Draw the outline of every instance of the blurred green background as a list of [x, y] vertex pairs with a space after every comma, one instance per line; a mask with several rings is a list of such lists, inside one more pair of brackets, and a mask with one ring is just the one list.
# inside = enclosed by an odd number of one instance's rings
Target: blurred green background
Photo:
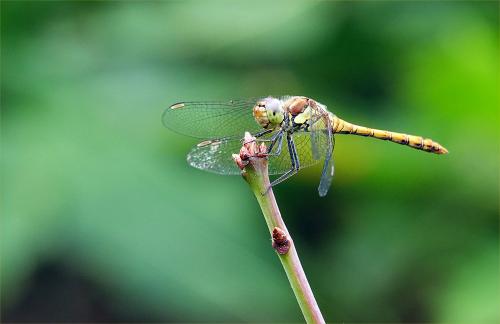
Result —
[[272, 95], [307, 95], [327, 105], [336, 115], [355, 123], [430, 137], [449, 149], [450, 155], [438, 156], [367, 138], [337, 135], [335, 152], [336, 174], [330, 194], [322, 200], [317, 195], [320, 167], [308, 168], [274, 190], [325, 318], [337, 322], [499, 322], [499, 46], [498, 2], [241, 2], [219, 1], [168, 2], [45, 2], [1, 1], [1, 173], [1, 304], [3, 321], [137, 321], [298, 322], [303, 320], [282, 268], [270, 245], [269, 235], [255, 198], [241, 178], [217, 176], [188, 167], [184, 156], [197, 141], [166, 130], [161, 123], [161, 111], [175, 101], [239, 98]]

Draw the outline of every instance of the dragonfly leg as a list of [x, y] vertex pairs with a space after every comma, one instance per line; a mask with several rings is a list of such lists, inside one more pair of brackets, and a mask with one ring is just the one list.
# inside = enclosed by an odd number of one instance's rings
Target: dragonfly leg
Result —
[[[270, 156], [276, 156], [280, 155], [282, 150], [283, 136], [283, 132], [281, 129], [277, 134], [276, 136], [273, 136], [273, 141], [269, 146], [267, 151], [267, 155]], [[271, 153], [271, 152], [273, 148], [276, 143], [278, 143], [278, 146], [275, 152], [273, 153]]]
[[[276, 138], [281, 134], [279, 133], [283, 131], [281, 130], [271, 136], [271, 138], [267, 139], [258, 139], [258, 141], [263, 142], [275, 142]], [[273, 131], [274, 130], [269, 130], [265, 132], [262, 132], [261, 136]], [[275, 144], [270, 144], [273, 145]]]
[[271, 182], [270, 187], [266, 190], [266, 194], [271, 188], [272, 187], [284, 181], [292, 176], [297, 172], [300, 167], [300, 161], [299, 161], [295, 145], [292, 137], [288, 132], [287, 134], [287, 142], [291, 160], [292, 165], [290, 170], [283, 174], [279, 177], [273, 181]]
[[[256, 139], [263, 136], [264, 135], [269, 133], [273, 131], [272, 129], [267, 129], [269, 130], [264, 130], [255, 134], [253, 134], [253, 137], [257, 138]], [[259, 139], [259, 141], [267, 141], [269, 140]], [[244, 142], [244, 139], [242, 139], [241, 142]]]
[[258, 138], [273, 131], [273, 129], [266, 129], [268, 130], [264, 130], [253, 135], [254, 137]]

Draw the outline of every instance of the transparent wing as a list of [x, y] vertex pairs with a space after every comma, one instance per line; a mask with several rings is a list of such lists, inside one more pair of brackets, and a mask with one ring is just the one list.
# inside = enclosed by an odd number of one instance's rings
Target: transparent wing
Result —
[[229, 139], [219, 140], [205, 141], [200, 143], [191, 150], [187, 157], [187, 160], [190, 165], [196, 168], [210, 172], [225, 175], [237, 175], [241, 174], [241, 170], [237, 166], [232, 158], [232, 154], [238, 154], [243, 143], [239, 140]]
[[[299, 131], [292, 135], [297, 151], [301, 169], [314, 165], [320, 162], [320, 159], [316, 159], [313, 153], [311, 139], [311, 133]], [[285, 136], [284, 135], [283, 141], [285, 141], [282, 147], [282, 153], [278, 156], [271, 156], [269, 159], [269, 175], [275, 175], [282, 174], [291, 169], [291, 160]], [[325, 151], [328, 145], [326, 135], [323, 133], [318, 133], [317, 140], [315, 146], [320, 152]]]
[[325, 197], [331, 185], [334, 173], [333, 151], [335, 142], [331, 125], [328, 113], [323, 110], [313, 107], [311, 116], [309, 129], [311, 133], [311, 148], [314, 159], [322, 159], [323, 157], [324, 162], [318, 190], [320, 197]]
[[322, 150], [320, 146], [325, 143], [320, 143], [326, 139], [321, 136], [325, 135], [325, 131], [327, 131], [329, 126], [329, 122], [328, 115], [316, 108], [311, 107], [312, 109], [311, 118], [309, 122], [310, 123], [309, 130], [311, 134], [311, 147], [314, 158], [318, 160], [322, 158], [325, 154], [325, 150]]
[[320, 197], [325, 197], [331, 185], [334, 174], [333, 147], [334, 149], [335, 142], [334, 138], [331, 134], [331, 128], [328, 132], [330, 140], [325, 150], [325, 156], [324, 163], [320, 180], [320, 183], [318, 187], [318, 192]]
[[262, 129], [253, 118], [253, 108], [259, 98], [225, 101], [187, 102], [176, 103], [165, 110], [162, 116], [163, 124], [168, 128], [178, 133], [198, 138], [208, 139], [211, 138], [235, 138], [240, 137], [246, 131], [252, 132]]
[[[239, 139], [224, 139], [220, 140], [214, 140], [202, 142], [192, 149], [187, 158], [188, 163], [192, 166], [199, 169], [223, 175], [238, 175], [242, 172], [236, 165], [232, 158], [232, 154], [236, 154], [240, 151], [242, 144]], [[293, 134], [294, 140], [298, 153], [301, 169], [316, 164], [321, 161], [313, 158], [310, 134], [305, 132], [298, 132]], [[274, 175], [283, 174], [291, 168], [291, 162], [289, 152], [286, 143], [282, 147], [282, 153], [278, 156], [269, 156], [269, 174]], [[319, 138], [318, 147], [322, 150], [326, 150], [328, 143], [324, 133], [317, 138]], [[268, 134], [260, 139], [269, 139], [273, 134]]]

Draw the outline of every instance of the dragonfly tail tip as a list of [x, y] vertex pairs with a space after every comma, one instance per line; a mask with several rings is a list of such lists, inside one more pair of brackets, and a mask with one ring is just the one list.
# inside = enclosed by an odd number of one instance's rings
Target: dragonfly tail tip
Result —
[[439, 152], [441, 154], [448, 154], [449, 153], [447, 149], [443, 147], [442, 146]]

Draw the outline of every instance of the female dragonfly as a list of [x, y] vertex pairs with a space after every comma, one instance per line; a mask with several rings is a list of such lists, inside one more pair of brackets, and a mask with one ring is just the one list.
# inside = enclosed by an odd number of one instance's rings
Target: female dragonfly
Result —
[[408, 146], [423, 151], [439, 154], [449, 153], [446, 149], [438, 143], [430, 139], [417, 136], [359, 126], [345, 121], [328, 111], [326, 106], [310, 98], [302, 96], [286, 96], [278, 98], [270, 97], [222, 102], [218, 101], [182, 102], [173, 104], [163, 112], [162, 120], [165, 126], [176, 132], [205, 140], [191, 150], [187, 157], [188, 163], [196, 168], [224, 175], [235, 175], [241, 172], [232, 158], [232, 153], [238, 153], [241, 147], [241, 138], [246, 130], [259, 140], [268, 143], [269, 166], [269, 175], [280, 175], [270, 183], [273, 186], [289, 178], [301, 169], [323, 161], [323, 167], [318, 191], [320, 196], [326, 196], [334, 173], [332, 154], [335, 142], [334, 134], [351, 134], [372, 137]]

